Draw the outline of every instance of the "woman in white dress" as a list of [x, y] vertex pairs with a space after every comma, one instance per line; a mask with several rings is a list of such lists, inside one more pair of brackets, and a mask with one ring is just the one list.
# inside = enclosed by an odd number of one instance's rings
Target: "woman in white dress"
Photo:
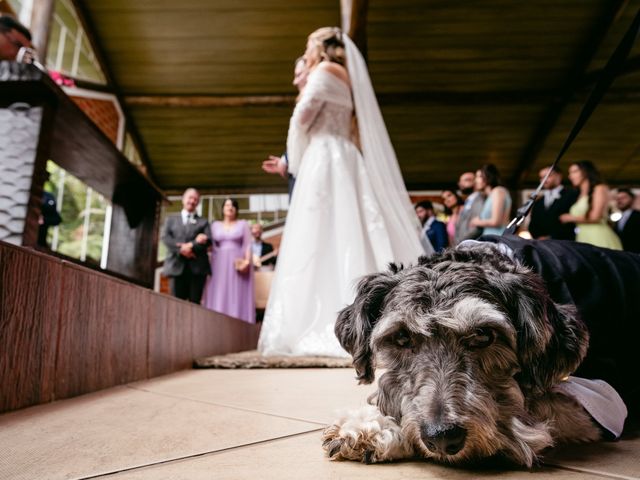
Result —
[[[348, 356], [335, 337], [334, 326], [337, 313], [353, 301], [357, 280], [364, 275], [385, 269], [389, 262], [413, 263], [425, 252], [419, 240], [419, 225], [413, 211], [369, 78], [365, 62], [352, 41], [337, 28], [327, 27], [310, 34], [304, 59], [311, 72], [291, 118], [287, 143], [289, 172], [296, 176], [296, 183], [288, 213], [275, 275], [262, 327], [258, 348], [265, 355], [313, 355]], [[362, 151], [355, 145], [352, 131], [354, 108], [357, 113], [358, 134]]]

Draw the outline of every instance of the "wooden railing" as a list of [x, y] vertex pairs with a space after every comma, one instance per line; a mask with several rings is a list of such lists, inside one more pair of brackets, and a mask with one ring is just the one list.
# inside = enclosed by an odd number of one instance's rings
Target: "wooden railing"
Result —
[[0, 242], [0, 412], [12, 410], [74, 396], [125, 383], [141, 380], [189, 368], [196, 357], [253, 349], [257, 342], [258, 330], [256, 326], [138, 286], [40, 252]]

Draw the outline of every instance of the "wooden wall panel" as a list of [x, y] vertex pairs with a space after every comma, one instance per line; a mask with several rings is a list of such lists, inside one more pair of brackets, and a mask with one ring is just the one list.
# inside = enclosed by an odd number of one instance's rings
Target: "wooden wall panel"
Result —
[[51, 401], [53, 393], [55, 358], [61, 290], [61, 264], [55, 260], [44, 255], [9, 246], [0, 241], [0, 306], [0, 412]]
[[[225, 353], [230, 345], [235, 345], [239, 351], [254, 349], [257, 344], [259, 331], [259, 325], [249, 324], [216, 312], [211, 312], [201, 308], [194, 308], [192, 312], [193, 357], [196, 358]], [[216, 315], [212, 319], [212, 313]]]
[[153, 312], [149, 321], [149, 347], [148, 370], [150, 378], [183, 369], [191, 368], [193, 362], [192, 337], [192, 307], [188, 302], [163, 295], [155, 298], [151, 308]]
[[0, 240], [0, 412], [13, 410], [190, 368], [196, 357], [254, 349], [257, 345], [258, 327], [200, 307], [123, 281], [33, 250], [10, 245]]
[[61, 308], [60, 331], [56, 378], [56, 399], [65, 398], [125, 383], [147, 378], [146, 358], [147, 352], [147, 321], [151, 292], [146, 290], [65, 262], [63, 269], [63, 295]]

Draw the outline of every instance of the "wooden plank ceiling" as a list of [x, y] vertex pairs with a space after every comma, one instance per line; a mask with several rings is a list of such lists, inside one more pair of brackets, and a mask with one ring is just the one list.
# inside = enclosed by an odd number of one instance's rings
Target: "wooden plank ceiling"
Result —
[[[533, 185], [538, 168], [552, 161], [575, 120], [598, 70], [604, 65], [640, 7], [640, 0], [532, 0], [524, 3], [511, 0], [369, 0], [367, 36], [370, 71], [407, 184], [412, 189], [439, 188], [454, 182], [462, 171], [471, 170], [488, 161], [495, 163], [512, 186]], [[284, 148], [287, 126], [295, 93], [291, 84], [293, 60], [303, 52], [307, 34], [319, 26], [340, 24], [340, 0], [135, 0], [79, 0], [141, 138], [157, 184], [171, 193], [195, 185], [207, 191], [285, 191], [283, 180], [262, 173], [260, 163], [269, 154], [279, 154]], [[627, 74], [617, 80], [565, 158], [564, 165], [575, 159], [593, 159], [611, 184], [640, 184], [640, 140], [634, 136], [640, 128], [640, 74], [636, 73], [640, 49], [635, 47]], [[178, 98], [184, 105], [169, 105]]]

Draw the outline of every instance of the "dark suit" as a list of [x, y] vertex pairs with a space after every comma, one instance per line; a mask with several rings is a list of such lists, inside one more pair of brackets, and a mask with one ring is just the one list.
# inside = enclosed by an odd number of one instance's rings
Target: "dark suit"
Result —
[[577, 190], [571, 189], [564, 187], [560, 193], [560, 198], [556, 199], [547, 209], [545, 206], [543, 197], [538, 198], [534, 203], [531, 213], [531, 217], [529, 225], [529, 231], [533, 238], [548, 237], [559, 240], [575, 240], [575, 224], [571, 223], [562, 224], [558, 218], [564, 213], [568, 213], [570, 208], [577, 200], [578, 194]]
[[574, 375], [587, 378], [600, 378], [611, 384], [619, 393], [631, 409], [636, 409], [640, 402], [640, 385], [637, 381], [638, 350], [636, 341], [640, 336], [640, 281], [640, 255], [603, 248], [579, 242], [561, 241], [533, 241], [514, 236], [497, 236], [489, 235], [480, 240], [508, 245], [513, 251], [515, 258], [543, 278], [549, 294], [557, 304], [574, 304], [582, 321], [589, 328], [590, 340], [586, 356]]
[[[295, 176], [287, 172], [288, 187], [288, 191], [289, 199], [291, 199], [293, 192], [293, 191], [295, 184]], [[287, 166], [288, 169], [288, 161], [287, 152], [283, 153], [282, 158]]]
[[[273, 248], [272, 244], [262, 241], [261, 242], [261, 252], [260, 257], [262, 257], [272, 252], [273, 252], [274, 248]], [[262, 262], [262, 266], [271, 265], [275, 265], [277, 257], [275, 256], [274, 256]]]
[[[194, 219], [183, 225], [182, 214], [167, 216], [161, 237], [169, 252], [164, 263], [163, 274], [170, 278], [172, 294], [177, 297], [188, 300], [194, 303], [200, 303], [206, 277], [210, 272], [210, 265], [206, 247], [211, 244], [211, 235], [208, 221], [196, 215]], [[193, 251], [196, 256], [192, 259], [184, 257], [179, 252], [181, 243], [193, 242]], [[205, 245], [195, 243], [195, 237], [201, 233], [205, 234], [209, 240]]]
[[454, 242], [456, 245], [462, 241], [479, 237], [482, 233], [482, 229], [477, 227], [471, 227], [470, 224], [471, 219], [479, 216], [483, 208], [485, 197], [481, 192], [474, 192], [466, 199], [456, 224]]
[[37, 244], [43, 247], [47, 247], [47, 237], [49, 226], [56, 226], [61, 223], [62, 219], [58, 211], [55, 197], [49, 192], [43, 191], [41, 206], [42, 223], [39, 227]]
[[634, 210], [624, 224], [622, 231], [619, 230], [618, 222], [615, 226], [615, 230], [622, 242], [624, 251], [640, 253], [640, 211]]
[[426, 232], [427, 237], [432, 245], [435, 252], [440, 252], [448, 246], [448, 235], [446, 230], [446, 226], [444, 223], [437, 220], [433, 220]]

